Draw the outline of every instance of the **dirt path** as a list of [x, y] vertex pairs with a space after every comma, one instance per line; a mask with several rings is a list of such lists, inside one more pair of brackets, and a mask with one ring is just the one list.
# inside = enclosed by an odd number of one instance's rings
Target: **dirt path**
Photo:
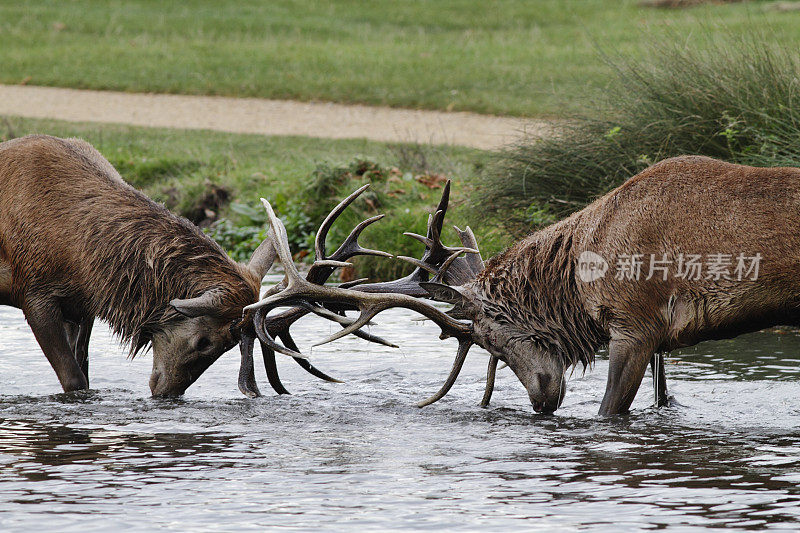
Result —
[[238, 133], [251, 133], [267, 135], [295, 135], [328, 138], [365, 138], [378, 141], [461, 145], [483, 149], [496, 149], [525, 134], [538, 136], [548, 131], [550, 125], [545, 121], [481, 115], [472, 113], [424, 111], [326, 103], [313, 103], [245, 98], [126, 93], [25, 86], [0, 85], [0, 115], [107, 123], [120, 123], [140, 126], [214, 130]]

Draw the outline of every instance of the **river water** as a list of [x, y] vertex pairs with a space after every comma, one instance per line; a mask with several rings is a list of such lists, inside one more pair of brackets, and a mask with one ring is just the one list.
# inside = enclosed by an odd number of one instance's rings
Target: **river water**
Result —
[[[149, 398], [149, 354], [130, 361], [103, 324], [96, 325], [90, 348], [91, 392], [65, 395], [18, 310], [0, 306], [0, 530], [81, 532], [113, 530], [243, 531], [269, 528], [329, 530], [355, 529], [376, 530], [428, 529], [505, 531], [513, 529], [613, 531], [634, 527], [657, 529], [663, 526], [798, 529], [800, 523], [800, 334], [756, 333], [733, 340], [706, 343], [667, 358], [668, 383], [679, 405], [653, 410], [649, 373], [629, 416], [603, 420], [596, 415], [605, 385], [607, 360], [601, 353], [592, 371], [573, 373], [563, 406], [554, 417], [534, 414], [521, 385], [508, 368], [500, 371], [491, 408], [480, 409], [488, 355], [474, 348], [452, 393], [436, 404], [419, 410], [413, 404], [436, 391], [449, 370], [456, 345], [437, 339], [437, 327], [399, 309], [380, 315], [372, 331], [403, 346], [392, 350], [349, 338], [311, 352], [313, 363], [347, 383], [331, 384], [316, 380], [288, 359], [278, 361], [290, 397], [272, 394], [261, 367], [256, 370], [264, 397], [251, 401], [237, 391], [238, 351], [228, 352], [176, 402]], [[311, 318], [296, 325], [295, 336], [302, 348], [338, 327]]]

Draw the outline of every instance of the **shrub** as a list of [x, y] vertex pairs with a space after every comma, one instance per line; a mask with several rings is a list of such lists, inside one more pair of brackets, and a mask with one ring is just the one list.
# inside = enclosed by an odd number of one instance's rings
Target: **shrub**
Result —
[[759, 36], [707, 38], [706, 45], [698, 50], [676, 45], [652, 49], [649, 59], [642, 62], [607, 58], [615, 68], [617, 81], [609, 87], [606, 101], [598, 102], [591, 116], [576, 117], [563, 124], [558, 134], [545, 139], [524, 141], [504, 152], [484, 175], [476, 202], [481, 213], [506, 221], [507, 229], [516, 235], [579, 209], [657, 160], [683, 154], [700, 154], [740, 163], [767, 166], [800, 166], [800, 60], [793, 48], [765, 44]]
[[[290, 247], [296, 259], [313, 260], [314, 240], [318, 226], [331, 210], [345, 197], [365, 183], [372, 184], [339, 218], [328, 233], [328, 255], [340, 245], [354, 226], [363, 220], [381, 213], [387, 213], [388, 220], [382, 220], [365, 230], [360, 239], [361, 246], [382, 250], [401, 255], [420, 256], [422, 247], [418, 242], [403, 235], [404, 230], [425, 234], [427, 214], [437, 203], [446, 177], [437, 173], [414, 174], [358, 157], [351, 163], [339, 166], [321, 164], [313, 171], [306, 186], [293, 194], [290, 199], [280, 193], [269, 198], [276, 212], [286, 226]], [[245, 262], [266, 235], [267, 221], [263, 210], [233, 202], [230, 207], [231, 215], [237, 220], [222, 219], [206, 229], [207, 233], [224, 247], [235, 260]], [[387, 279], [403, 275], [412, 269], [405, 262], [385, 258], [357, 257], [352, 260], [356, 269], [347, 275]]]
[[[233, 202], [229, 209], [238, 216], [239, 224], [234, 224], [231, 220], [224, 218], [217, 221], [205, 229], [206, 233], [220, 244], [234, 260], [241, 262], [248, 262], [255, 248], [267, 237], [268, 225], [266, 213], [263, 209], [257, 209], [249, 205]], [[297, 203], [288, 201], [285, 196], [280, 195], [272, 199], [273, 207], [281, 213], [280, 217], [286, 228], [290, 247], [294, 254], [303, 255], [314, 248], [314, 228], [310, 218]]]

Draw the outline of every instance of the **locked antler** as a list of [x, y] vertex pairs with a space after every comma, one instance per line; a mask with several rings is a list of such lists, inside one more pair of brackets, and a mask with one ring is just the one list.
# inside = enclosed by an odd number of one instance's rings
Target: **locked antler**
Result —
[[[422, 407], [440, 399], [450, 390], [461, 369], [472, 342], [470, 326], [452, 319], [466, 318], [458, 304], [445, 314], [426, 304], [405, 298], [398, 301], [395, 297], [431, 297], [441, 300], [441, 287], [429, 280], [450, 285], [462, 285], [475, 279], [484, 267], [474, 235], [469, 227], [464, 230], [454, 227], [462, 243], [462, 247], [447, 247], [441, 241], [441, 232], [449, 200], [450, 184], [448, 180], [436, 211], [429, 217], [426, 237], [406, 232], [427, 247], [421, 259], [399, 257], [418, 267], [410, 275], [395, 281], [359, 285], [363, 280], [341, 285], [337, 288], [320, 287], [336, 268], [347, 265], [343, 262], [356, 254], [389, 255], [361, 248], [356, 240], [363, 229], [383, 216], [374, 217], [359, 224], [331, 257], [325, 257], [325, 238], [332, 223], [367, 186], [361, 188], [339, 204], [324, 221], [315, 240], [315, 262], [304, 281], [317, 284], [316, 289], [304, 292], [303, 287], [309, 288], [309, 284], [302, 282], [291, 260], [285, 229], [266, 201], [262, 200], [268, 212], [279, 256], [287, 273], [283, 281], [269, 291], [264, 300], [247, 308], [256, 310], [254, 316], [255, 329], [261, 342], [270, 383], [278, 393], [287, 393], [278, 377], [274, 357], [275, 352], [290, 355], [301, 364], [311, 365], [300, 352], [288, 332], [288, 326], [309, 312], [337, 322], [343, 326], [343, 330], [316, 345], [323, 344], [353, 333], [372, 341], [394, 346], [384, 340], [365, 333], [359, 329], [380, 312], [391, 307], [403, 307], [412, 309], [434, 320], [442, 328], [442, 339], [451, 336], [458, 338], [459, 347], [453, 366], [444, 384], [436, 394], [417, 405]], [[487, 372], [487, 385], [481, 405], [487, 406], [492, 395], [498, 359], [491, 355]], [[278, 315], [269, 315], [269, 310], [288, 305], [296, 306]], [[358, 310], [362, 313], [355, 321], [344, 316], [344, 310]], [[252, 372], [252, 353], [248, 367], [243, 347], [242, 372]], [[354, 292], [370, 294], [359, 297]], [[252, 388], [256, 382], [251, 378]], [[283, 345], [276, 342], [279, 337]]]
[[[441, 338], [455, 337], [459, 343], [457, 355], [451, 371], [444, 385], [438, 393], [418, 405], [423, 406], [435, 402], [447, 393], [458, 375], [472, 343], [472, 326], [460, 321], [415, 297], [400, 293], [373, 293], [339, 287], [328, 287], [313, 283], [301, 277], [292, 261], [285, 229], [267, 201], [262, 199], [274, 236], [277, 255], [284, 267], [285, 277], [280, 289], [273, 291], [259, 302], [246, 307], [245, 311], [256, 311], [256, 316], [267, 316], [270, 310], [280, 307], [312, 306], [318, 309], [325, 303], [345, 309], [357, 309], [360, 313], [358, 318], [349, 322], [342, 330], [315, 345], [325, 344], [357, 331], [383, 310], [398, 307], [410, 309], [434, 321], [442, 331]], [[299, 352], [278, 344], [266, 329], [256, 324], [255, 330], [260, 340], [276, 351], [295, 357], [304, 357]], [[437, 285], [419, 281], [420, 288], [427, 291], [426, 286], [434, 291]], [[317, 268], [330, 266], [329, 262], [322, 260]], [[331, 317], [322, 312], [320, 316]], [[448, 267], [454, 263], [452, 259]]]
[[[278, 394], [289, 394], [279, 378], [275, 357], [275, 352], [291, 356], [301, 367], [316, 377], [331, 382], [342, 382], [317, 369], [300, 353], [289, 331], [292, 324], [310, 312], [337, 322], [345, 327], [353, 321], [315, 303], [305, 303], [273, 316], [258, 310], [253, 316], [252, 328], [248, 328], [243, 332], [241, 345], [242, 359], [240, 368], [239, 387], [244, 394], [253, 397], [261, 395], [255, 381], [252, 354], [256, 333], [262, 329], [265, 335], [258, 335], [269, 383]], [[313, 284], [323, 285], [338, 267], [350, 265], [344, 261], [358, 255], [393, 257], [387, 252], [362, 248], [357, 240], [365, 228], [381, 219], [384, 215], [374, 216], [358, 224], [334, 253], [327, 257], [325, 240], [329, 231], [335, 221], [350, 204], [368, 188], [366, 184], [341, 201], [328, 215], [318, 230], [315, 239], [315, 261], [306, 276], [306, 280]], [[369, 341], [392, 347], [397, 347], [388, 341], [360, 330], [355, 330], [354, 335]], [[283, 282], [271, 288], [267, 295], [280, 291], [286, 286]], [[364, 280], [358, 280], [341, 286], [348, 287]], [[278, 220], [284, 236], [286, 231], [282, 223]], [[274, 338], [280, 338], [284, 345], [276, 343]], [[273, 229], [273, 246], [278, 247], [275, 241]], [[344, 310], [336, 309], [340, 314]]]
[[[464, 285], [474, 280], [485, 268], [474, 233], [468, 226], [463, 230], [454, 226], [463, 247], [447, 247], [440, 241], [445, 214], [448, 208], [451, 183], [449, 179], [443, 189], [442, 196], [435, 212], [429, 216], [426, 237], [409, 232], [405, 234], [425, 244], [425, 251], [420, 259], [397, 256], [417, 267], [410, 275], [395, 281], [362, 285], [358, 287], [359, 291], [379, 293], [390, 292], [405, 294], [412, 296], [430, 298], [431, 294], [423, 288], [422, 283], [428, 281], [429, 274], [433, 276], [430, 282], [437, 282], [452, 286]], [[498, 361], [492, 354], [489, 361], [485, 391], [480, 406], [488, 407], [493, 392]], [[456, 318], [465, 318], [457, 305], [446, 314]]]

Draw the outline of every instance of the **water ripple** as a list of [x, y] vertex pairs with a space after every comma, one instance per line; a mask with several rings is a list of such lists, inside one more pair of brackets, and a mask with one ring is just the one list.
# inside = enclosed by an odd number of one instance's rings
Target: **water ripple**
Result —
[[[500, 371], [492, 408], [476, 406], [482, 394], [486, 355], [476, 350], [451, 394], [435, 405], [420, 410], [413, 405], [439, 388], [453, 360], [455, 344], [438, 341], [435, 325], [409, 322], [410, 314], [400, 310], [383, 315], [372, 331], [404, 346], [398, 351], [349, 339], [313, 352], [314, 364], [347, 382], [341, 385], [316, 381], [287, 359], [278, 362], [291, 396], [244, 399], [236, 390], [237, 355], [231, 352], [214, 365], [180, 401], [152, 400], [148, 395], [149, 356], [128, 361], [104, 326], [97, 325], [90, 349], [93, 391], [60, 395], [57, 380], [17, 310], [0, 307], [0, 529], [7, 531], [41, 528], [69, 532], [125, 528], [132, 531], [169, 530], [262, 530], [266, 527], [329, 530], [349, 528], [483, 530], [578, 528], [593, 531], [617, 531], [623, 528], [712, 527], [793, 529], [800, 516], [800, 375], [800, 336], [792, 331], [757, 333], [731, 341], [710, 342], [668, 357], [667, 376], [678, 404], [660, 411], [650, 407], [652, 391], [647, 377], [630, 416], [607, 420], [596, 417], [608, 363], [602, 353], [593, 371], [571, 376], [564, 406], [555, 417], [534, 415], [520, 385], [509, 370]], [[298, 340], [305, 346], [331, 325], [311, 320], [298, 329]], [[263, 390], [267, 386], [263, 370], [258, 371]]]

